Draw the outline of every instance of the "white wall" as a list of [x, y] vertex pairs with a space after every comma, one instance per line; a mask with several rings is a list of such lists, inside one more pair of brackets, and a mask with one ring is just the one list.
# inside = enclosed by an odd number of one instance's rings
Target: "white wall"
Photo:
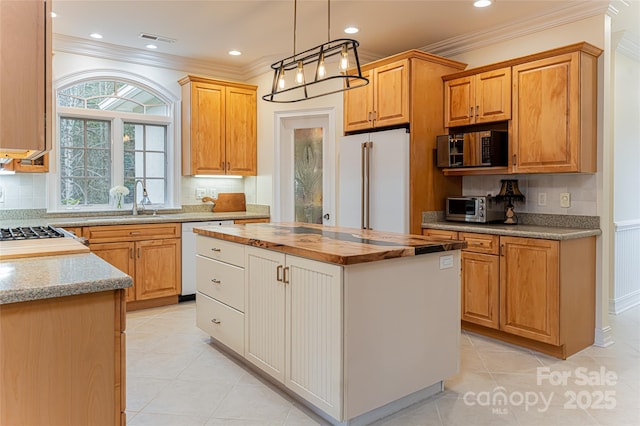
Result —
[[609, 312], [617, 314], [640, 303], [640, 265], [638, 261], [640, 257], [640, 99], [640, 64], [637, 60], [618, 52], [615, 53], [613, 122], [614, 144], [613, 167], [614, 191], [614, 206], [613, 211], [615, 231], [614, 241], [615, 258], [614, 283], [609, 302]]

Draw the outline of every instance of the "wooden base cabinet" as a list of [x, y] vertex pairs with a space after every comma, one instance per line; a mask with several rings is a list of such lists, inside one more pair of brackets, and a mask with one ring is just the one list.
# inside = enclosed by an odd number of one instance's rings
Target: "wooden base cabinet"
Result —
[[246, 302], [247, 310], [245, 326], [245, 358], [282, 383], [289, 389], [338, 420], [342, 415], [341, 379], [342, 375], [342, 267], [266, 250], [247, 247], [246, 252], [246, 281], [247, 285]]
[[458, 239], [468, 242], [461, 255], [461, 318], [463, 328], [558, 357], [563, 359], [593, 344], [595, 329], [595, 237], [565, 240], [551, 240], [493, 235], [432, 229], [424, 229], [423, 234], [434, 240], [447, 240]]
[[180, 224], [154, 224], [150, 225], [96, 226], [83, 228], [83, 236], [89, 240], [91, 251], [106, 261], [132, 277], [135, 285], [127, 289], [127, 310], [132, 310], [177, 303], [181, 288], [181, 229]]
[[126, 383], [124, 291], [119, 290], [101, 292], [2, 305], [0, 317], [0, 425], [107, 425], [116, 426], [125, 424]]

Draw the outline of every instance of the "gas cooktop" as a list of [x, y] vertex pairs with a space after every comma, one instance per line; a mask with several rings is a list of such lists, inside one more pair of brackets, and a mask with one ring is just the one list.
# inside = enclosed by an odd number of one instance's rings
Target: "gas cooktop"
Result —
[[35, 239], [58, 238], [66, 237], [66, 235], [59, 229], [49, 226], [40, 226], [30, 227], [26, 226], [24, 227], [0, 228], [0, 241], [23, 240]]

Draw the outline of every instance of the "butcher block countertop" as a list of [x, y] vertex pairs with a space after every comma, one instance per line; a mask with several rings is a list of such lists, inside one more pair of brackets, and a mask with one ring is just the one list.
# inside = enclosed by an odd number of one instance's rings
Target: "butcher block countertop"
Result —
[[293, 222], [294, 223], [268, 223], [194, 228], [194, 232], [201, 235], [300, 256], [315, 260], [342, 265], [349, 265], [395, 258], [462, 249], [467, 243], [460, 241], [431, 241], [420, 235], [414, 235], [394, 233]]
[[133, 283], [130, 277], [92, 253], [84, 254], [56, 255], [5, 260], [0, 263], [0, 305], [5, 304], [81, 294], [100, 292], [131, 287]]

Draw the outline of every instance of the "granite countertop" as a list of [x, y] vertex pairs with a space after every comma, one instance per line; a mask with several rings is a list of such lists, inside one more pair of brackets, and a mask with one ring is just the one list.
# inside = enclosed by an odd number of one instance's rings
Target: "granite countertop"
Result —
[[116, 216], [111, 215], [97, 216], [78, 216], [64, 217], [66, 216], [54, 217], [46, 216], [38, 218], [24, 219], [8, 219], [0, 221], [0, 228], [26, 226], [42, 226], [49, 225], [57, 227], [74, 227], [87, 226], [162, 223], [213, 221], [240, 219], [255, 219], [270, 218], [269, 214], [258, 213], [242, 211], [236, 212], [203, 212], [156, 214], [158, 215], [144, 214], [133, 216], [131, 214]]
[[320, 261], [342, 265], [349, 265], [380, 260], [462, 249], [467, 243], [460, 241], [431, 241], [420, 235], [414, 235], [384, 232], [351, 228], [334, 227], [303, 223], [263, 223], [261, 224], [233, 225], [218, 227], [208, 227], [194, 228], [194, 232], [206, 236], [295, 255]]
[[427, 222], [422, 224], [422, 228], [426, 228], [464, 232], [468, 232], [506, 236], [510, 236], [536, 238], [554, 240], [566, 240], [601, 235], [601, 229], [588, 229], [531, 225], [480, 224], [438, 221], [439, 222]]
[[11, 303], [106, 291], [131, 287], [133, 283], [133, 279], [92, 253], [85, 254], [63, 255], [6, 260], [0, 263], [0, 305]]

